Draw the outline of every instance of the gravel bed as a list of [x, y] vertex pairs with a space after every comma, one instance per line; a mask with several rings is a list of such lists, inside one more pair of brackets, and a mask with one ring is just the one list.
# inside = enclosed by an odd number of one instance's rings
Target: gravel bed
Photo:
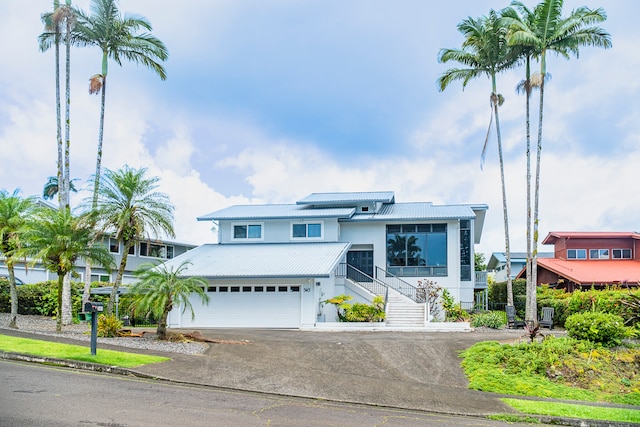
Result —
[[[97, 342], [99, 343], [146, 350], [178, 353], [194, 355], [201, 354], [208, 348], [207, 344], [196, 342], [170, 342], [157, 340], [155, 337], [155, 329], [151, 329], [152, 333], [148, 334], [144, 337], [139, 337], [97, 338]], [[68, 325], [63, 327], [61, 333], [56, 333], [56, 322], [53, 318], [42, 316], [22, 315], [18, 315], [17, 320], [18, 330], [22, 332], [36, 333], [43, 335], [55, 336], [73, 339], [81, 341], [90, 341], [90, 324], [86, 323]], [[9, 329], [10, 313], [0, 313], [0, 329]]]

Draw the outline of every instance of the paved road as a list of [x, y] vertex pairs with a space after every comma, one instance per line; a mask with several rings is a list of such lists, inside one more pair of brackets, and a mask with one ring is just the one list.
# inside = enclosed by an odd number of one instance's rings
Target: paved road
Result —
[[72, 425], [93, 426], [288, 426], [370, 426], [401, 427], [458, 426], [462, 427], [529, 426], [524, 424], [509, 424], [473, 417], [453, 416], [364, 405], [345, 404], [311, 399], [295, 398], [194, 386], [183, 386], [156, 381], [99, 374], [18, 362], [0, 361], [0, 426], [68, 426]]

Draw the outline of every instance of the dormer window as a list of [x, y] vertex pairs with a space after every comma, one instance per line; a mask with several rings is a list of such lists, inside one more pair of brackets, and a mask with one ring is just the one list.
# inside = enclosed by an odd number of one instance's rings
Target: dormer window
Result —
[[567, 259], [586, 259], [586, 249], [568, 249], [567, 252]]
[[613, 249], [612, 252], [612, 258], [615, 259], [631, 259], [631, 249]]
[[590, 249], [589, 253], [590, 259], [603, 259], [608, 260], [609, 258], [609, 249]]
[[367, 212], [369, 211], [369, 207], [367, 206], [362, 206], [361, 208], [361, 212]]
[[322, 239], [323, 235], [323, 222], [306, 222], [304, 223], [292, 223], [291, 230], [291, 239]]
[[262, 231], [262, 224], [234, 224], [232, 233], [232, 240], [259, 240], [263, 238]]

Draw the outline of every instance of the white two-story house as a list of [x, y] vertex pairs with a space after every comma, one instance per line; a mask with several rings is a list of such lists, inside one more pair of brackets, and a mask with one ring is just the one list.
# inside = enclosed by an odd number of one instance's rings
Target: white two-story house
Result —
[[258, 327], [291, 328], [312, 327], [336, 320], [335, 307], [323, 302], [339, 294], [353, 295], [353, 301], [370, 302], [375, 295], [382, 295], [386, 300], [387, 325], [424, 326], [430, 317], [416, 287], [419, 281], [430, 280], [447, 289], [457, 301], [473, 303], [475, 290], [486, 288], [486, 283], [477, 283], [474, 271], [474, 245], [480, 241], [487, 205], [434, 205], [428, 202], [396, 203], [394, 192], [355, 192], [350, 193], [314, 193], [293, 204], [236, 205], [199, 217], [200, 221], [212, 221], [218, 231], [218, 243], [200, 246], [167, 262], [171, 267], [190, 261], [186, 275], [207, 278], [210, 303], [204, 306], [196, 297], [191, 302], [196, 314], [192, 320], [190, 311], [177, 306], [169, 316], [169, 327]]

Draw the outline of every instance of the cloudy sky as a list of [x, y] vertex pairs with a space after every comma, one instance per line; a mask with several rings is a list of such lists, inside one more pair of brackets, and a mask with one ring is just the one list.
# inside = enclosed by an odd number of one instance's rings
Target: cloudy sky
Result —
[[[471, 82], [464, 91], [458, 82], [441, 94], [435, 84], [437, 77], [452, 64], [439, 64], [436, 57], [440, 48], [461, 46], [462, 38], [455, 26], [468, 16], [476, 17], [508, 5], [508, 1], [453, 0], [449, 2], [361, 0], [191, 0], [177, 3], [161, 0], [120, 0], [120, 12], [141, 14], [151, 20], [154, 34], [166, 44], [171, 55], [166, 64], [168, 79], [163, 82], [149, 70], [130, 63], [110, 65], [106, 104], [104, 164], [107, 168], [144, 167], [161, 178], [161, 190], [169, 194], [176, 207], [177, 240], [199, 244], [215, 240], [209, 224], [195, 221], [197, 216], [238, 203], [292, 203], [312, 192], [394, 190], [398, 201], [430, 201], [436, 204], [483, 203], [490, 205], [481, 244], [475, 249], [488, 254], [504, 249], [500, 183], [495, 134], [491, 141], [484, 168], [480, 168], [480, 154], [490, 115], [488, 78]], [[584, 48], [578, 59], [549, 58], [547, 67], [552, 77], [546, 88], [540, 212], [541, 239], [550, 231], [594, 230], [639, 231], [640, 199], [640, 36], [635, 18], [640, 10], [640, 2], [617, 0], [565, 0], [565, 13], [578, 6], [604, 7], [609, 18], [602, 26], [612, 34], [613, 49]], [[38, 51], [37, 36], [43, 31], [40, 14], [51, 9], [52, 0], [1, 0], [0, 91], [0, 189], [21, 189], [23, 195], [40, 194], [48, 176], [56, 174], [54, 56]], [[525, 251], [525, 175], [524, 98], [514, 90], [524, 71], [519, 69], [499, 77], [498, 86], [506, 101], [501, 111], [512, 251]], [[100, 71], [101, 54], [88, 48], [72, 51], [71, 173], [81, 188], [95, 169], [100, 97], [88, 94], [88, 79]], [[88, 12], [90, 0], [74, 0], [74, 4]], [[89, 193], [75, 195], [75, 203]]]

